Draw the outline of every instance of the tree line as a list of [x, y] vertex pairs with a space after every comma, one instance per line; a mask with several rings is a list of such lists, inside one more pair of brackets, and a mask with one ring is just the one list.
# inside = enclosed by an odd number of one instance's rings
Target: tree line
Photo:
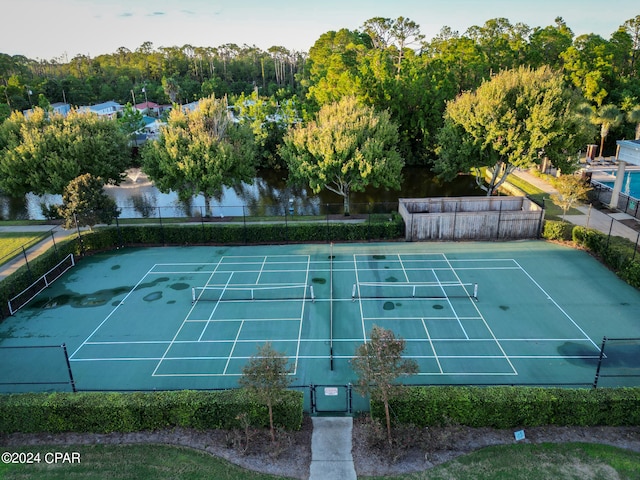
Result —
[[[263, 50], [254, 46], [229, 44], [216, 47], [177, 46], [156, 48], [148, 41], [133, 51], [121, 46], [115, 53], [96, 56], [78, 55], [70, 59], [33, 60], [22, 56], [0, 55], [0, 118], [7, 118], [9, 110], [23, 110], [31, 107], [42, 93], [49, 102], [65, 101], [77, 105], [113, 100], [123, 103], [141, 99], [143, 87], [149, 100], [159, 103], [187, 103], [213, 94], [217, 97], [247, 95], [257, 89], [261, 97], [279, 100], [296, 98], [302, 112], [315, 112], [323, 105], [347, 95], [353, 95], [379, 110], [389, 110], [401, 133], [400, 151], [409, 164], [429, 164], [435, 157], [436, 133], [442, 125], [445, 102], [466, 91], [471, 91], [500, 71], [526, 66], [534, 69], [545, 65], [561, 72], [566, 86], [577, 89], [594, 108], [613, 103], [625, 114], [640, 103], [640, 19], [639, 15], [623, 22], [608, 40], [597, 34], [575, 35], [561, 17], [547, 27], [532, 27], [503, 18], [492, 19], [461, 34], [446, 26], [431, 40], [425, 41], [419, 26], [408, 18], [393, 19], [373, 17], [356, 30], [341, 29], [322, 34], [308, 52], [299, 52], [276, 46]], [[632, 126], [619, 125], [618, 137], [633, 138]]]
[[[273, 47], [266, 51], [246, 46], [226, 45], [216, 48], [176, 47], [155, 49], [148, 41], [133, 52], [121, 47], [115, 54], [94, 57], [76, 56], [70, 61], [37, 61], [0, 54], [0, 114], [6, 117], [0, 129], [0, 190], [15, 196], [29, 191], [59, 193], [65, 183], [86, 172], [117, 184], [120, 176], [108, 164], [123, 172], [123, 164], [136, 162], [111, 152], [106, 144], [123, 145], [122, 130], [68, 137], [78, 123], [96, 129], [92, 122], [72, 114], [68, 119], [48, 120], [47, 105], [64, 99], [78, 104], [113, 99], [127, 103], [143, 90], [147, 100], [178, 105], [201, 99], [201, 113], [188, 114], [174, 107], [160, 140], [143, 149], [140, 161], [160, 189], [175, 189], [183, 198], [200, 193], [209, 198], [225, 187], [251, 177], [255, 168], [286, 168], [292, 180], [308, 184], [315, 193], [324, 187], [343, 196], [347, 213], [349, 193], [373, 185], [397, 189], [402, 165], [427, 165], [445, 178], [486, 166], [493, 167], [494, 177], [487, 191], [491, 194], [514, 168], [532, 166], [547, 157], [564, 171], [571, 171], [579, 154], [590, 143], [601, 140], [600, 154], [612, 150], [614, 138], [634, 138], [640, 131], [640, 15], [625, 22], [607, 39], [593, 33], [576, 37], [561, 17], [552, 26], [533, 28], [498, 17], [460, 34], [445, 26], [431, 41], [425, 41], [418, 25], [409, 19], [373, 17], [356, 30], [343, 29], [322, 34], [307, 53]], [[44, 107], [32, 119], [8, 113], [35, 105]], [[227, 116], [231, 109], [237, 116], [232, 122]]]

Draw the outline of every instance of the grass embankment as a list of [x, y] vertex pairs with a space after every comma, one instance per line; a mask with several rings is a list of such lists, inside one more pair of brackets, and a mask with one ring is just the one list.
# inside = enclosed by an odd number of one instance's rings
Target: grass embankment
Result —
[[[4, 447], [1, 451], [40, 453], [40, 463], [21, 465], [0, 463], [0, 477], [4, 480], [16, 479], [25, 480], [65, 480], [71, 478], [87, 480], [127, 480], [131, 479], [142, 480], [161, 480], [168, 479], [195, 480], [205, 479], [228, 480], [274, 480], [283, 478], [249, 471], [238, 467], [226, 461], [190, 448], [160, 445], [90, 445], [88, 446], [38, 446], [15, 448]], [[71, 461], [73, 452], [79, 454], [80, 463], [64, 463], [46, 464], [47, 452], [68, 453]]]
[[[206, 479], [227, 480], [272, 480], [283, 478], [248, 471], [202, 452], [188, 448], [159, 445], [92, 445], [88, 446], [65, 446], [5, 448], [4, 451], [40, 453], [40, 463], [25, 465], [14, 465], [0, 464], [0, 479], [51, 480], [76, 478], [101, 480], [107, 478], [114, 480], [135, 478], [141, 480], [185, 479], [194, 480]], [[640, 479], [640, 454], [633, 452], [599, 444], [569, 443], [565, 444], [523, 444], [489, 447], [423, 472], [391, 477], [375, 477], [387, 480], [485, 479], [536, 480], [543, 478], [552, 478], [560, 480], [573, 479], [577, 480], [603, 478]], [[79, 455], [80, 463], [66, 463], [46, 464], [46, 452], [58, 452]]]
[[[508, 177], [507, 181], [512, 185], [531, 197], [535, 201], [540, 204], [544, 204], [545, 208], [545, 218], [549, 220], [561, 220], [563, 215], [562, 209], [553, 203], [550, 194], [540, 189], [519, 177], [513, 174]], [[582, 213], [574, 208], [570, 208], [566, 215], [581, 215]], [[545, 181], [552, 184], [553, 178], [546, 175]]]
[[499, 480], [503, 479], [516, 480], [535, 480], [544, 479], [567, 480], [602, 479], [618, 479], [625, 480], [640, 479], [640, 455], [635, 452], [598, 444], [568, 443], [566, 444], [523, 444], [489, 447], [459, 458], [424, 472], [390, 477], [375, 477], [386, 480], [440, 480], [449, 479], [464, 480], [468, 479]]
[[22, 254], [22, 246], [26, 249], [34, 245], [43, 239], [50, 235], [48, 232], [27, 233], [23, 232], [0, 232], [0, 265], [10, 260], [16, 256]]

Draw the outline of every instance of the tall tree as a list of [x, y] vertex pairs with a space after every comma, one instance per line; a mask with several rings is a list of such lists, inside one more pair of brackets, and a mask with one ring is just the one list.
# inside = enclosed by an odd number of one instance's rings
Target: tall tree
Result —
[[445, 125], [439, 135], [440, 145], [439, 158], [436, 162], [436, 170], [447, 179], [459, 172], [467, 172], [472, 169], [485, 166], [493, 168], [493, 176], [486, 193], [490, 196], [506, 179], [515, 168], [528, 168], [539, 163], [545, 155], [563, 171], [569, 171], [574, 167], [572, 156], [591, 138], [593, 131], [588, 128], [588, 124], [574, 112], [579, 101], [572, 92], [564, 88], [562, 77], [545, 66], [536, 70], [522, 68], [502, 72], [480, 86], [476, 91], [464, 93], [448, 103], [445, 115]]
[[331, 31], [324, 34], [314, 43], [309, 52], [309, 66], [310, 78], [305, 83], [308, 88], [308, 98], [320, 106], [336, 101], [345, 96], [354, 95], [358, 93], [360, 81], [359, 67], [360, 59], [369, 47], [369, 37], [346, 29], [342, 29], [337, 32]]
[[274, 405], [281, 399], [284, 393], [293, 380], [292, 376], [293, 366], [287, 366], [288, 359], [284, 354], [277, 351], [271, 346], [270, 341], [259, 347], [256, 353], [248, 361], [242, 369], [242, 375], [239, 380], [239, 384], [267, 406], [269, 416], [271, 439], [275, 444], [275, 428], [273, 410]]
[[368, 185], [399, 189], [402, 169], [404, 162], [396, 150], [398, 135], [397, 126], [391, 121], [388, 112], [376, 113], [373, 108], [360, 105], [354, 97], [345, 97], [339, 102], [324, 106], [319, 112], [316, 119], [303, 126], [291, 128], [284, 139], [282, 155], [289, 167], [290, 177], [293, 181], [308, 183], [313, 192], [317, 193], [325, 188], [343, 197], [344, 210], [345, 216], [350, 214], [349, 200], [351, 191], [363, 191]]
[[405, 340], [395, 336], [394, 332], [374, 325], [370, 334], [370, 339], [357, 348], [351, 364], [358, 378], [355, 388], [363, 395], [370, 395], [375, 400], [382, 402], [384, 406], [388, 440], [392, 444], [392, 437], [390, 411], [390, 401], [399, 393], [399, 385], [395, 383], [399, 377], [415, 374], [419, 371], [417, 363], [413, 360], [402, 358], [406, 344]]
[[89, 173], [109, 183], [119, 183], [125, 170], [129, 165], [131, 160], [128, 147], [128, 139], [121, 131], [116, 122], [106, 121], [93, 114], [72, 111], [66, 117], [45, 111], [37, 106], [27, 120], [22, 114], [15, 113], [4, 122], [2, 130], [6, 136], [4, 141], [0, 137], [0, 188], [12, 196], [21, 196], [30, 192], [37, 194], [51, 193], [60, 195], [71, 180], [85, 173]]
[[640, 141], [640, 105], [637, 105], [633, 108], [627, 112], [627, 117], [628, 121], [635, 125], [635, 139]]
[[172, 110], [166, 127], [162, 129], [158, 140], [146, 143], [142, 153], [142, 161], [143, 169], [162, 192], [175, 191], [183, 201], [189, 200], [193, 195], [203, 194], [206, 215], [211, 215], [210, 198], [220, 194], [224, 186], [232, 186], [241, 182], [251, 182], [255, 174], [255, 157], [252, 133], [248, 127], [233, 122], [225, 100], [210, 97], [201, 101], [197, 109], [188, 113], [179, 108]]
[[614, 129], [620, 125], [624, 119], [624, 116], [618, 107], [612, 104], [607, 104], [598, 109], [594, 114], [592, 118], [593, 123], [600, 126], [600, 135], [601, 139], [599, 157], [603, 158], [604, 143], [611, 129]]

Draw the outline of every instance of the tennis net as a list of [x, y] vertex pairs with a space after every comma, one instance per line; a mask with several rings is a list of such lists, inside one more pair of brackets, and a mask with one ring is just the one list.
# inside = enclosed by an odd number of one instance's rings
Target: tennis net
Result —
[[39, 278], [31, 285], [8, 301], [8, 306], [10, 314], [13, 315], [61, 276], [68, 270], [76, 265], [73, 254], [69, 254], [55, 266]]
[[296, 284], [292, 285], [251, 285], [215, 286], [209, 285], [196, 287], [192, 287], [192, 303], [206, 301], [210, 302], [259, 301], [286, 300], [315, 300], [315, 296], [313, 291], [313, 287], [302, 284]]
[[477, 283], [419, 283], [409, 284], [405, 283], [401, 284], [381, 283], [359, 283], [353, 285], [352, 296], [354, 302], [356, 298], [365, 299], [406, 299], [410, 298], [431, 299], [462, 298], [471, 298], [477, 300], [478, 292], [478, 287]]

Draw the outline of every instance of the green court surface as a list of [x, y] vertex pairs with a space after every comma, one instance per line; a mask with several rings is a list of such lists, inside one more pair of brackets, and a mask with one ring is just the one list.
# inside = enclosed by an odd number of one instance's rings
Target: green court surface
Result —
[[[348, 361], [375, 324], [392, 330], [407, 341], [406, 355], [416, 360], [421, 373], [404, 380], [411, 384], [485, 384], [592, 385], [603, 337], [640, 337], [640, 294], [584, 252], [538, 240], [502, 243], [385, 243], [124, 249], [85, 258], [20, 311], [0, 324], [1, 391], [70, 390], [68, 368], [61, 348], [9, 348], [5, 347], [66, 345], [75, 384], [78, 390], [213, 389], [235, 387], [245, 361], [266, 341], [288, 356], [294, 371], [294, 386], [343, 385], [356, 380]], [[607, 377], [607, 359], [603, 363], [599, 386], [639, 384], [640, 358], [628, 354], [622, 369], [628, 376]]]

